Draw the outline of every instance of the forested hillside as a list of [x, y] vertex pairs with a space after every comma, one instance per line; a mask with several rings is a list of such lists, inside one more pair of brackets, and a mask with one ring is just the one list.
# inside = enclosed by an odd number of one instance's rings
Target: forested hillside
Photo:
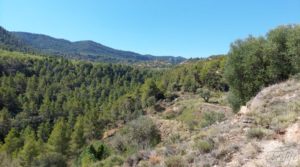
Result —
[[13, 51], [13, 50], [17, 51], [33, 53], [33, 49], [27, 45], [20, 39], [19, 39], [12, 34], [8, 31], [4, 29], [4, 28], [0, 26], [0, 48], [3, 49], [9, 50]]
[[149, 66], [169, 66], [174, 64], [178, 64], [186, 60], [182, 57], [162, 56], [144, 55], [133, 52], [114, 49], [95, 42], [89, 40], [72, 42], [64, 39], [59, 39], [51, 37], [46, 35], [29, 33], [23, 32], [10, 32], [6, 30], [0, 26], [0, 48], [5, 49], [19, 51], [26, 53], [36, 53], [61, 57], [70, 59], [74, 59], [87, 61], [102, 62], [110, 63], [133, 64], [145, 64]]
[[[90, 62], [43, 55], [24, 53], [21, 46], [19, 50], [17, 45], [9, 45], [0, 51], [0, 166], [113, 166], [125, 163], [130, 166], [138, 165], [143, 157], [151, 157], [150, 153], [146, 155], [142, 151], [164, 146], [167, 150], [159, 152], [166, 157], [171, 157], [177, 153], [172, 144], [186, 141], [190, 142], [192, 134], [197, 134], [217, 122], [224, 121], [230, 114], [230, 109], [226, 106], [229, 102], [235, 112], [259, 92], [263, 87], [286, 80], [299, 72], [300, 49], [300, 26], [296, 25], [282, 26], [270, 31], [265, 37], [249, 37], [243, 40], [238, 40], [232, 44], [228, 55], [215, 56], [195, 61], [191, 61], [166, 69], [145, 69], [135, 66], [117, 64]], [[196, 146], [200, 151], [199, 155], [207, 155], [216, 145], [212, 140], [207, 138], [203, 135], [196, 138]], [[173, 162], [189, 162], [176, 157], [168, 159], [150, 159], [152, 165], [159, 161], [167, 166], [172, 166]], [[180, 155], [185, 156], [186, 151], [182, 148]], [[169, 133], [178, 131], [178, 135]]]
[[64, 39], [57, 39], [46, 35], [36, 34], [21, 32], [12, 32], [11, 34], [17, 38], [24, 43], [25, 43], [41, 53], [49, 55], [61, 56], [65, 58], [69, 58], [81, 60], [95, 61], [99, 62], [118, 63], [130, 63], [128, 64], [143, 62], [152, 62], [154, 61], [163, 62], [166, 64], [178, 64], [186, 59], [182, 57], [162, 56], [143, 55], [136, 53], [128, 51], [117, 50], [89, 40], [72, 42]]
[[[209, 84], [210, 81], [205, 81], [196, 76], [197, 65], [190, 69], [186, 66], [178, 67], [177, 71], [183, 73], [179, 75], [174, 75], [173, 70], [167, 71], [153, 71], [122, 65], [86, 63], [42, 56], [31, 55], [1, 50], [0, 59], [1, 80], [0, 85], [1, 131], [0, 138], [3, 144], [1, 149], [6, 154], [17, 158], [22, 165], [29, 166], [35, 163], [45, 163], [46, 159], [64, 162], [68, 159], [79, 155], [81, 149], [95, 139], [100, 139], [105, 129], [116, 127], [119, 123], [123, 124], [145, 114], [145, 108], [150, 107], [156, 103], [156, 101], [171, 97], [173, 91], [185, 90], [195, 92], [197, 88], [205, 84]], [[218, 58], [211, 63], [217, 62], [214, 70], [219, 69]], [[168, 80], [163, 79], [162, 75], [171, 75], [175, 77], [168, 77]], [[214, 67], [208, 63], [206, 70]], [[212, 85], [207, 86], [218, 89]]]
[[[72, 130], [76, 122], [80, 118], [84, 120], [83, 125], [84, 135], [78, 137], [84, 137], [87, 141], [100, 137], [103, 130], [109, 123], [113, 124], [112, 120], [115, 120], [126, 116], [129, 120], [137, 117], [142, 112], [139, 99], [135, 94], [146, 78], [152, 75], [149, 71], [137, 70], [128, 66], [105, 64], [97, 64], [73, 62], [63, 59], [59, 59], [31, 56], [14, 52], [1, 51], [0, 66], [1, 72], [0, 97], [1, 119], [1, 141], [4, 142], [3, 148], [9, 148], [6, 153], [11, 154], [17, 154], [25, 143], [24, 150], [26, 145], [26, 137], [25, 132], [33, 135], [29, 140], [30, 144], [38, 144], [38, 142], [45, 142], [50, 140], [53, 135], [53, 142], [50, 147], [59, 147], [71, 139]], [[116, 102], [118, 98], [127, 94], [129, 107], [134, 106], [133, 111], [127, 111], [121, 115], [114, 115], [109, 111], [110, 107]], [[65, 126], [57, 129], [59, 134], [55, 134], [51, 133], [53, 126]], [[24, 156], [29, 156], [25, 163], [31, 162], [32, 155], [25, 150]], [[56, 153], [66, 154], [67, 149], [62, 149]], [[76, 149], [78, 149], [86, 143], [84, 142]], [[34, 152], [33, 155], [39, 155], [39, 152]], [[27, 149], [33, 149], [33, 145]], [[55, 135], [64, 135], [59, 137]], [[18, 140], [16, 144], [14, 140]], [[35, 146], [40, 147], [40, 144]]]

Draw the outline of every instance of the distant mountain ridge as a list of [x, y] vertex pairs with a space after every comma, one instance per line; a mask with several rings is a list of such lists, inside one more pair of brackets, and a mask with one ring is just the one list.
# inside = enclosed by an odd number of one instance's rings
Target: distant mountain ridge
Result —
[[0, 48], [3, 49], [13, 51], [30, 52], [32, 53], [34, 49], [29, 46], [22, 41], [22, 40], [13, 35], [13, 34], [2, 27], [0, 25]]
[[90, 40], [79, 41], [73, 42], [63, 39], [59, 39], [49, 36], [41, 34], [37, 34], [25, 32], [11, 32], [11, 34], [23, 42], [41, 53], [46, 54], [65, 57], [66, 58], [72, 58], [81, 60], [96, 61], [115, 63], [131, 63], [153, 61], [162, 61], [166, 63], [175, 64], [181, 63], [181, 62], [187, 60], [182, 57], [164, 56], [160, 56], [144, 55], [133, 52], [114, 49], [95, 42]]

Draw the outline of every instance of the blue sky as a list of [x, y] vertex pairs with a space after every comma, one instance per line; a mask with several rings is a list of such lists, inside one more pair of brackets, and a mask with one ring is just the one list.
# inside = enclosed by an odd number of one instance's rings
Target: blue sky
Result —
[[283, 24], [300, 23], [300, 0], [206, 0], [47, 0], [0, 0], [0, 25], [11, 31], [22, 31], [46, 34], [56, 37], [68, 39], [72, 41], [89, 39], [114, 48], [133, 51], [144, 54], [163, 55], [169, 55], [189, 57], [204, 57], [215, 54], [227, 53], [231, 42], [239, 38], [244, 38], [251, 34], [256, 36], [263, 35], [269, 30]]

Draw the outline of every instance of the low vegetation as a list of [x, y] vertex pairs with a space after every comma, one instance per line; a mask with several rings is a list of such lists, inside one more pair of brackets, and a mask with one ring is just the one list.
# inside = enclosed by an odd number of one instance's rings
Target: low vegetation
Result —
[[247, 137], [251, 139], [255, 138], [260, 139], [261, 139], [265, 136], [265, 132], [260, 128], [252, 128], [248, 130], [247, 133]]
[[[273, 138], [281, 138], [287, 128], [298, 120], [299, 112], [299, 81], [295, 75], [289, 82], [264, 89], [257, 96], [253, 98], [262, 88], [288, 79], [293, 75], [300, 72], [299, 66], [300, 54], [299, 50], [300, 30], [298, 25], [282, 26], [270, 31], [265, 37], [252, 37], [234, 42], [228, 55], [221, 55], [195, 61], [188, 61], [172, 68], [155, 70], [117, 64], [95, 63], [70, 60], [55, 57], [32, 54], [24, 48], [18, 50], [4, 46], [0, 52], [0, 167], [9, 164], [16, 166], [114, 166], [125, 164], [129, 166], [134, 166], [139, 164], [178, 167], [185, 166], [196, 162], [202, 165], [226, 164], [228, 161], [243, 162], [236, 154], [239, 150], [240, 155], [252, 159], [262, 149], [257, 142]], [[230, 121], [231, 111], [227, 106], [226, 97], [235, 112], [253, 97], [251, 102], [246, 107], [246, 114], [240, 113]], [[231, 142], [243, 141], [235, 145], [229, 144]]]
[[203, 153], [209, 153], [214, 147], [214, 145], [212, 141], [210, 140], [199, 140], [197, 141], [196, 141], [194, 145], [194, 149], [198, 150]]

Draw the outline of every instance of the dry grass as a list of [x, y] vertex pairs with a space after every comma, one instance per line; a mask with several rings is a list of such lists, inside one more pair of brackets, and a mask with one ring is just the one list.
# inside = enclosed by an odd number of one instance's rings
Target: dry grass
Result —
[[180, 156], [174, 156], [167, 158], [165, 161], [165, 163], [166, 167], [186, 167], [187, 165], [183, 158]]
[[252, 128], [248, 130], [246, 135], [248, 135], [246, 136], [250, 139], [256, 138], [257, 139], [262, 139], [266, 134], [264, 130], [260, 128]]
[[162, 159], [161, 157], [156, 155], [153, 155], [149, 157], [149, 161], [151, 164], [152, 165], [156, 165], [161, 163]]

